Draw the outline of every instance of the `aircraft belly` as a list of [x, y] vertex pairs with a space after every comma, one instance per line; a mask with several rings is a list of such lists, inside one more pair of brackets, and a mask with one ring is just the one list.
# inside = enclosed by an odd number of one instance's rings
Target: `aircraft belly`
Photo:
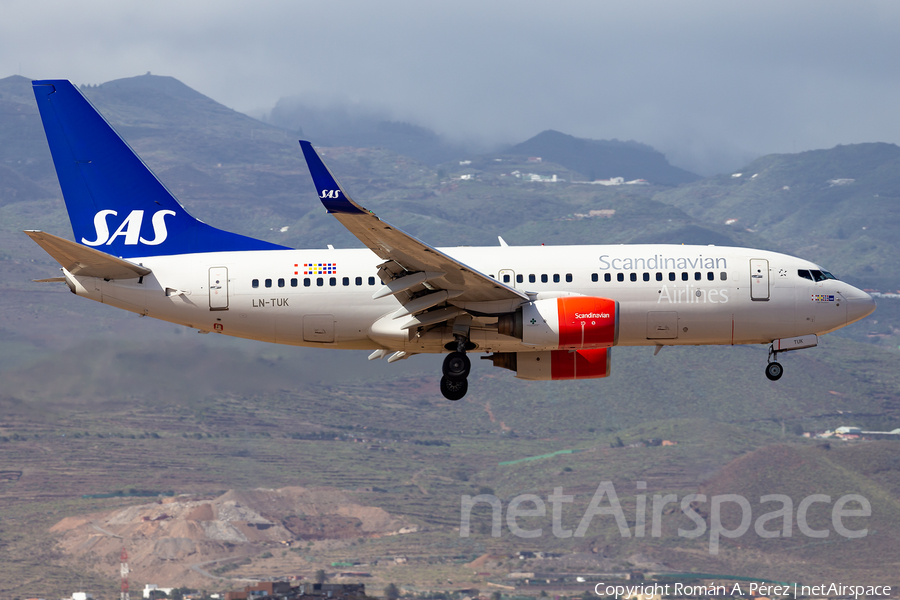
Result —
[[142, 313], [145, 310], [147, 297], [146, 290], [142, 285], [137, 283], [138, 279], [104, 281], [106, 280], [98, 279], [103, 304], [108, 304], [134, 312]]

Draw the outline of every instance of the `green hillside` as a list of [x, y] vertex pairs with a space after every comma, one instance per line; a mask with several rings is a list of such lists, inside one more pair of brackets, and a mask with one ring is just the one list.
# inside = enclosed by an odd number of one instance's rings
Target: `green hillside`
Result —
[[741, 170], [740, 176], [724, 175], [688, 184], [656, 194], [655, 199], [675, 206], [707, 224], [722, 224], [733, 219], [732, 228], [748, 230], [794, 254], [811, 259], [855, 284], [884, 291], [900, 289], [900, 272], [896, 267], [896, 257], [900, 251], [900, 238], [896, 235], [900, 227], [900, 147], [891, 144], [871, 143], [842, 146], [790, 155], [771, 155], [760, 158]]
[[548, 130], [506, 150], [507, 154], [534, 156], [557, 163], [581, 174], [589, 180], [622, 177], [627, 180], [642, 179], [661, 185], [675, 185], [699, 180], [699, 176], [669, 164], [663, 154], [646, 145], [631, 141], [623, 142], [616, 140], [594, 140], [579, 138], [552, 130]]

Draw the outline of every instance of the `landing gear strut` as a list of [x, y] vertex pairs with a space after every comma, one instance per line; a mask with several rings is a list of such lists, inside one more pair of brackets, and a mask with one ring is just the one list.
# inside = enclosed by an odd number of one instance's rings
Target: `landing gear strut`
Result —
[[784, 371], [783, 367], [777, 360], [778, 351], [774, 351], [774, 346], [770, 346], [769, 349], [768, 363], [765, 372], [767, 378], [772, 381], [778, 381], [782, 376]]
[[457, 336], [456, 349], [445, 358], [442, 368], [443, 376], [440, 383], [440, 389], [445, 398], [452, 401], [457, 401], [466, 395], [468, 387], [467, 378], [471, 368], [471, 363], [465, 352], [470, 343], [464, 336]]

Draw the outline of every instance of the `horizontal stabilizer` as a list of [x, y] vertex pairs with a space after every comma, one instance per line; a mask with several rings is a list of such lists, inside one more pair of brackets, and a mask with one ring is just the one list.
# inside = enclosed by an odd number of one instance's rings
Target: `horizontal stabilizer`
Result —
[[151, 270], [86, 246], [40, 231], [31, 231], [24, 232], [39, 245], [65, 269], [72, 275], [103, 278], [108, 280], [117, 279], [133, 279], [151, 274]]
[[66, 282], [66, 278], [64, 277], [52, 277], [54, 278], [49, 278], [34, 280], [31, 281], [35, 282], [39, 282], [43, 283], [46, 282], [61, 283]]

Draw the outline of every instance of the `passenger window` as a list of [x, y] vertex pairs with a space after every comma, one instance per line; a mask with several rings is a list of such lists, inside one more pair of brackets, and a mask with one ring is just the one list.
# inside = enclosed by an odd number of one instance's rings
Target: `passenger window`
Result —
[[291, 281], [291, 287], [298, 287], [298, 279], [296, 278], [292, 278]]
[[686, 272], [682, 272], [682, 280], [684, 281], [688, 281], [689, 279], [689, 274]]
[[630, 273], [630, 281], [635, 282], [637, 281], [637, 274], [635, 273]]
[[663, 275], [661, 272], [657, 272], [656, 275], [656, 281], [663, 281]]
[[342, 285], [344, 286], [348, 286], [350, 285], [350, 281], [349, 277], [343, 277], [342, 280]]
[[281, 288], [285, 287], [285, 279], [283, 278], [279, 278], [278, 281], [278, 287]]
[[506, 274], [504, 274], [503, 277], [503, 283], [509, 283], [511, 282], [511, 278], [510, 275]]
[[611, 280], [611, 274], [609, 273], [605, 273], [604, 276], [604, 281], [606, 282], [610, 282]]
[[335, 286], [337, 285], [337, 281], [335, 277], [331, 277], [330, 279], [329, 277], [329, 282], [330, 286]]
[[541, 277], [541, 282], [544, 283], [548, 283], [548, 275], [546, 274], [542, 274]]
[[529, 277], [529, 283], [535, 283], [536, 281], [536, 277], [534, 274], [530, 274]]
[[676, 279], [676, 275], [674, 272], [670, 272], [668, 276], [669, 281], [675, 281]]
[[643, 276], [643, 281], [646, 281], [644, 282], [650, 281], [650, 274], [648, 273], [644, 273]]
[[723, 281], [727, 281], [727, 272], [721, 272], [720, 275], [720, 279]]
[[702, 275], [701, 272], [695, 272], [694, 275], [694, 280], [698, 281], [702, 279]]
[[309, 287], [311, 286], [311, 282], [310, 278], [304, 278], [303, 282], [304, 286], [305, 287]]
[[272, 286], [272, 279], [266, 279], [265, 282], [265, 287], [267, 288], [271, 288]]
[[370, 286], [374, 286], [375, 284], [375, 277], [370, 276], [368, 279], [368, 285]]
[[554, 283], [558, 283], [560, 282], [560, 278], [559, 274], [554, 274], [553, 277], [553, 281]]
[[356, 277], [355, 280], [355, 285], [357, 286], [361, 286], [363, 283], [362, 277]]
[[516, 277], [516, 278], [517, 283], [521, 283], [520, 284], [524, 282], [524, 277], [522, 274], [518, 274]]
[[320, 287], [324, 285], [324, 279], [320, 277], [316, 279], [316, 285]]
[[565, 279], [567, 283], [571, 283], [573, 281], [573, 277], [572, 274], [568, 273], [570, 274], [566, 274]]
[[710, 281], [714, 281], [715, 277], [715, 276], [713, 272], [708, 272], [707, 275], [707, 279]]
[[251, 283], [253, 289], [254, 288], [258, 288], [259, 286], [259, 280], [257, 279], [253, 279]]
[[624, 280], [624, 274], [622, 273], [617, 273], [617, 281], [619, 282], [623, 282]]
[[798, 274], [800, 277], [808, 280], [812, 280], [812, 276], [810, 274], [808, 270], [798, 270]]
[[591, 277], [592, 282], [598, 282], [599, 280], [599, 276], [597, 273], [593, 273]]

